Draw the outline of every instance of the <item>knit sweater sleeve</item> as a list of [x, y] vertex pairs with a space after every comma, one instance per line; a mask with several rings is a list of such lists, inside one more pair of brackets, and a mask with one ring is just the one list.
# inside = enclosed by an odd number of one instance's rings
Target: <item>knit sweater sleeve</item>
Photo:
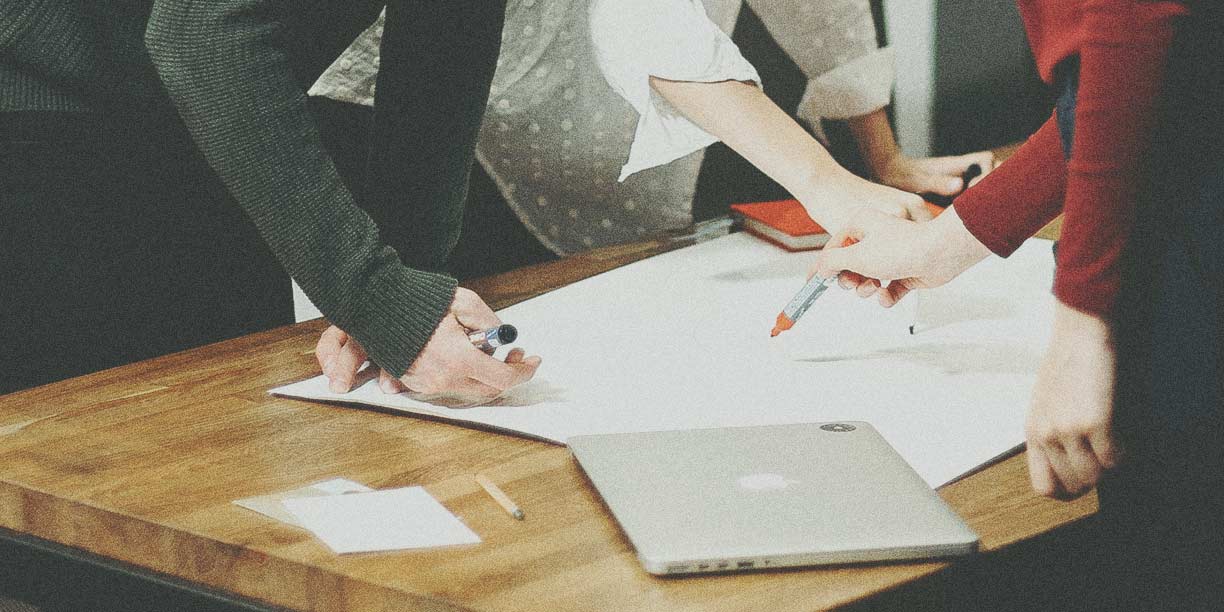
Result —
[[326, 152], [306, 106], [306, 98], [292, 76], [287, 54], [277, 41], [281, 32], [276, 3], [269, 0], [216, 0], [210, 1], [156, 0], [144, 39], [154, 64], [184, 122], [207, 160], [252, 220], [282, 264], [326, 317], [359, 340], [375, 364], [398, 375], [408, 368], [429, 339], [453, 300], [456, 282], [445, 276], [404, 267], [395, 251], [381, 242], [374, 222], [357, 206]]
[[88, 35], [88, 29], [82, 20], [79, 8], [60, 0], [0, 0], [0, 59], [21, 69], [72, 90], [81, 90], [90, 85], [88, 77], [97, 73], [99, 69]]

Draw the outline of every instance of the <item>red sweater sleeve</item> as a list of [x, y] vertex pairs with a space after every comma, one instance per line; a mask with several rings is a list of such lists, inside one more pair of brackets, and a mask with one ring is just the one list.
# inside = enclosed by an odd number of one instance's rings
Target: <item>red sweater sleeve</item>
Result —
[[1071, 160], [1068, 166], [1063, 225], [1054, 293], [1066, 305], [1100, 316], [1111, 310], [1120, 282], [1119, 259], [1135, 218], [1135, 204], [1140, 160], [1150, 140], [1155, 102], [1160, 92], [1167, 53], [1173, 35], [1173, 18], [1184, 11], [1179, 3], [1132, 0], [1096, 0], [1085, 3], [1080, 45], [1080, 77]]
[[968, 231], [994, 253], [1004, 257], [1009, 256], [1026, 240], [1057, 216], [1062, 206], [1066, 181], [1066, 168], [1059, 131], [1052, 116], [1015, 154], [976, 185], [956, 198], [953, 205]]

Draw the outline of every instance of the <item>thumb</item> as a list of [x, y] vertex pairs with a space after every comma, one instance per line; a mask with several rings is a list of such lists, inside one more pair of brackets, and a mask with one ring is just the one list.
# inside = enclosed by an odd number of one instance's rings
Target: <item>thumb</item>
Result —
[[824, 279], [845, 270], [857, 272], [858, 252], [857, 244], [874, 228], [881, 218], [892, 219], [882, 213], [871, 211], [863, 211], [855, 216], [830, 237], [817, 259], [814, 271]]
[[475, 293], [460, 287], [457, 292], [451, 309], [457, 321], [466, 329], [470, 331], [476, 331], [488, 329], [501, 325], [502, 321], [482, 299]]
[[845, 270], [853, 272], [857, 271], [858, 263], [858, 252], [861, 248], [856, 244], [851, 246], [827, 248], [823, 249], [815, 263], [815, 273], [822, 278], [830, 278]]

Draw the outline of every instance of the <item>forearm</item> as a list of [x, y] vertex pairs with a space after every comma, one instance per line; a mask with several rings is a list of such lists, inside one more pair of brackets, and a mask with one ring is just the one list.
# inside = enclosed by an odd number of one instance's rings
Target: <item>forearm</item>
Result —
[[454, 294], [454, 280], [404, 268], [393, 250], [382, 244], [373, 221], [355, 205], [322, 144], [291, 71], [286, 53], [276, 42], [282, 32], [265, 0], [198, 2], [156, 1], [145, 37], [151, 57], [198, 147], [238, 202], [244, 208], [282, 264], [330, 320], [359, 339], [379, 366], [402, 374], [428, 340]]
[[1059, 214], [1061, 210], [1066, 183], [1066, 168], [1057, 124], [1052, 116], [1015, 154], [975, 186], [956, 198], [954, 204], [966, 228], [995, 254], [1006, 257], [1016, 250], [1022, 243]]
[[835, 161], [829, 153], [796, 122], [786, 114], [755, 85], [734, 81], [703, 83], [670, 81], [651, 77], [651, 84], [670, 104], [700, 127], [722, 141], [801, 200], [819, 199], [819, 185], [857, 179]]
[[882, 177], [885, 169], [891, 161], [901, 155], [901, 151], [896, 141], [885, 109], [882, 107], [867, 114], [849, 118], [847, 124], [862, 156], [874, 178]]

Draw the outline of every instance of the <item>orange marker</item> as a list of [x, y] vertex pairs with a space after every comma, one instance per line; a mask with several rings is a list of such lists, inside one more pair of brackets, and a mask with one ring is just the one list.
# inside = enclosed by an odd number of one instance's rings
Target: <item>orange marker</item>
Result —
[[[775, 325], [771, 331], [771, 337], [775, 337], [784, 331], [791, 329], [794, 325], [825, 291], [831, 283], [838, 280], [840, 273], [831, 277], [823, 278], [817, 275], [813, 275], [804, 286], [777, 316]], [[841, 246], [849, 246], [855, 243], [855, 239], [847, 238]]]
[[813, 276], [777, 316], [775, 325], [771, 331], [771, 337], [775, 337], [784, 331], [791, 329], [793, 326], [824, 292], [832, 282], [836, 280], [841, 274], [826, 278]]

